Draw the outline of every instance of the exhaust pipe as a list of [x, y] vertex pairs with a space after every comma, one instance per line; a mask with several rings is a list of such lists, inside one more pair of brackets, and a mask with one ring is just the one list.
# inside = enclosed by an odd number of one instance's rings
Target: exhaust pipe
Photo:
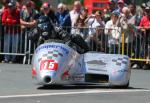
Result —
[[50, 84], [52, 81], [51, 77], [50, 76], [46, 76], [44, 77], [44, 81], [46, 84]]

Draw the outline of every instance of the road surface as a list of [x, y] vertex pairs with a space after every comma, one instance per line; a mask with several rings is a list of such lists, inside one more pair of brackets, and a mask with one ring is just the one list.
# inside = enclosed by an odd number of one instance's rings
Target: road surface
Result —
[[60, 86], [55, 86], [47, 88], [45, 88], [35, 85], [31, 77], [31, 65], [11, 64], [0, 64], [0, 103], [150, 103], [150, 70], [132, 70], [131, 75], [130, 87], [127, 89], [115, 89], [105, 87], [91, 86]]

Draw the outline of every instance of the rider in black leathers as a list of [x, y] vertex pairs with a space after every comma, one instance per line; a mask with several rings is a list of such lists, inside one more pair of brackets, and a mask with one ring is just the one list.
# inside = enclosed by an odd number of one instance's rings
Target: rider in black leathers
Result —
[[50, 13], [48, 9], [50, 5], [48, 4], [50, 3], [44, 3], [42, 6], [43, 11], [39, 16], [38, 20], [37, 21], [37, 29], [36, 27], [37, 31], [35, 32], [30, 33], [33, 35], [29, 38], [37, 38], [38, 36], [38, 44], [44, 43], [47, 40], [51, 39], [62, 40], [66, 43], [66, 42], [69, 43], [67, 42], [73, 43], [77, 45], [76, 47], [80, 47], [81, 48], [76, 48], [77, 52], [81, 53], [81, 54], [86, 52], [89, 51], [89, 48], [87, 44], [84, 40], [80, 35], [72, 34], [72, 35], [70, 34], [62, 28], [56, 25], [57, 20], [55, 18], [53, 14], [52, 16], [52, 12]]

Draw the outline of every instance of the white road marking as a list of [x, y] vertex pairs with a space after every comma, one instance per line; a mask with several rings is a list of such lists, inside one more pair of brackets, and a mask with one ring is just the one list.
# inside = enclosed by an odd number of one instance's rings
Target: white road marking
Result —
[[67, 95], [82, 94], [90, 94], [88, 93], [92, 94], [105, 93], [125, 93], [140, 92], [150, 92], [150, 90], [141, 90], [143, 89], [139, 90], [141, 89], [127, 90], [123, 89], [119, 89], [117, 90], [91, 90], [79, 92], [64, 92], [52, 93], [48, 93], [34, 94], [28, 94], [16, 95], [12, 95], [0, 96], [0, 99], [14, 98], [29, 97], [39, 97], [50, 96], [54, 96]]

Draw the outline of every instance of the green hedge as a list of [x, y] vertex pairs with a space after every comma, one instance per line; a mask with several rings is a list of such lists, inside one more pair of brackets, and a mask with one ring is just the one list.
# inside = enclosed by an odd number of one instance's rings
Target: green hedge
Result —
[[72, 3], [76, 0], [61, 0], [59, 1], [65, 4], [74, 4]]
[[2, 8], [2, 4], [0, 2], [0, 10]]
[[[62, 2], [69, 5], [70, 4], [71, 6], [74, 2], [75, 1], [77, 0], [60, 0], [60, 2]], [[84, 0], [80, 0], [83, 5]]]

